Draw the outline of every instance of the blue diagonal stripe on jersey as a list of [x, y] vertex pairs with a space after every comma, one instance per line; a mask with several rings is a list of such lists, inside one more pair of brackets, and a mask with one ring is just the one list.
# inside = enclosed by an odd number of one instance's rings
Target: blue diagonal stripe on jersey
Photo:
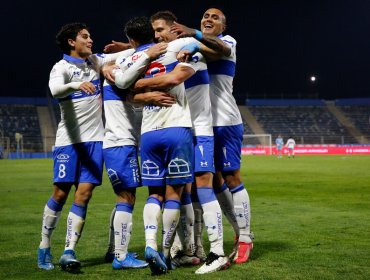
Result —
[[72, 93], [68, 96], [63, 98], [58, 99], [59, 102], [62, 101], [74, 99], [78, 99], [88, 97], [95, 95], [99, 95], [101, 92], [100, 84], [100, 80], [98, 79], [95, 80], [90, 82], [93, 83], [96, 87], [96, 91], [92, 94], [88, 94], [80, 90]]
[[103, 87], [103, 99], [104, 101], [111, 100], [120, 100], [125, 101], [126, 99], [126, 94], [130, 91], [127, 89], [121, 89], [116, 86], [112, 85], [107, 85]]
[[218, 60], [220, 61], [209, 62], [207, 63], [208, 67], [208, 71], [209, 75], [219, 75], [217, 74], [225, 75], [233, 77], [235, 76], [235, 66], [236, 66], [235, 62], [227, 60]]
[[192, 76], [184, 82], [185, 84], [185, 88], [187, 89], [198, 85], [205, 84], [209, 84], [209, 78], [208, 71], [206, 70], [200, 70], [202, 71], [198, 71]]

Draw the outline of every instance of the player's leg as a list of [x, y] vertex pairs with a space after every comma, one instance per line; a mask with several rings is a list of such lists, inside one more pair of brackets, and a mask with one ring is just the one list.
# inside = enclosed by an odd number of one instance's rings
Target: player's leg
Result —
[[194, 212], [194, 228], [195, 250], [195, 256], [201, 260], [201, 261], [205, 261], [206, 257], [207, 257], [203, 246], [203, 230], [204, 226], [203, 215], [203, 211], [197, 195], [196, 192], [196, 188], [195, 186], [192, 190], [192, 200]]
[[[239, 235], [239, 227], [236, 218], [234, 210], [234, 205], [231, 192], [230, 191], [222, 176], [222, 174], [219, 170], [215, 175], [213, 181], [216, 196], [220, 204], [222, 210], [225, 216], [232, 227], [234, 231], [235, 239], [236, 240], [238, 239]], [[229, 256], [231, 259], [235, 253], [233, 255], [234, 249], [233, 251]]]
[[252, 243], [250, 236], [250, 202], [248, 193], [244, 187], [244, 185], [241, 181], [240, 173], [241, 149], [243, 138], [243, 125], [236, 125], [232, 126], [219, 127], [215, 129], [215, 137], [218, 141], [216, 145], [218, 149], [222, 150], [222, 154], [218, 153], [218, 157], [215, 157], [216, 163], [216, 170], [221, 171], [222, 176], [232, 195], [234, 210], [236, 217], [235, 216], [239, 229], [238, 248], [238, 252], [236, 256], [235, 262], [238, 263], [244, 262], [248, 260], [249, 252], [245, 250], [246, 247], [251, 249]]
[[[190, 128], [169, 128], [164, 131], [165, 140], [162, 147], [168, 151], [165, 155], [166, 169], [166, 189], [165, 202], [163, 214], [163, 229], [162, 250], [167, 263], [168, 269], [172, 269], [172, 265], [170, 255], [170, 250], [175, 234], [180, 215], [181, 198], [183, 190], [186, 184], [193, 182], [193, 169], [192, 165], [193, 157], [193, 145], [192, 134]], [[190, 194], [188, 198], [190, 199]]]
[[205, 263], [196, 272], [196, 274], [203, 274], [225, 269], [229, 266], [228, 258], [224, 256], [223, 241], [223, 236], [222, 213], [220, 205], [217, 199], [213, 185], [214, 161], [214, 138], [209, 136], [196, 136], [195, 161], [196, 180], [197, 192], [197, 196], [203, 211], [203, 218], [208, 237], [210, 244], [210, 252], [207, 257]]
[[170, 250], [176, 233], [176, 229], [178, 225], [180, 216], [181, 198], [182, 192], [185, 185], [166, 185], [166, 191], [164, 207], [162, 218], [163, 229], [162, 230], [162, 252], [166, 262], [167, 269], [173, 269], [171, 262]]
[[92, 195], [93, 190], [96, 185], [89, 183], [80, 183], [77, 187], [75, 194], [75, 198], [67, 218], [67, 230], [65, 246], [63, 254], [60, 259], [59, 262], [63, 270], [64, 269], [78, 269], [81, 265], [75, 254], [75, 248], [81, 236], [84, 227], [87, 210], [88, 203]]
[[113, 262], [115, 256], [114, 255], [114, 223], [113, 225], [114, 218], [116, 211], [116, 206], [114, 206], [110, 216], [109, 223], [108, 242], [108, 246], [107, 251], [105, 255], [105, 262], [109, 263]]
[[216, 196], [220, 204], [222, 210], [229, 223], [230, 223], [234, 231], [234, 246], [232, 251], [229, 255], [229, 258], [232, 259], [234, 258], [236, 254], [238, 249], [239, 231], [239, 226], [237, 222], [234, 208], [234, 204], [233, 200], [232, 195], [227, 185], [222, 176], [222, 174], [219, 170], [215, 175], [213, 181], [214, 187], [215, 185], [215, 190]]
[[76, 258], [75, 249], [82, 233], [84, 227], [88, 204], [92, 196], [93, 191], [95, 187], [101, 184], [102, 180], [103, 161], [102, 146], [102, 142], [87, 142], [83, 143], [75, 144], [73, 146], [76, 156], [77, 162], [75, 171], [76, 177], [75, 182], [81, 182], [76, 186], [76, 190], [73, 203], [67, 219], [67, 229], [65, 249], [64, 252], [59, 261], [62, 269], [78, 269], [80, 266], [80, 261]]
[[251, 215], [249, 194], [241, 181], [240, 174], [240, 170], [236, 170], [223, 173], [226, 182], [229, 187], [232, 194], [236, 218], [239, 228], [238, 251], [234, 258], [234, 262], [237, 264], [243, 263], [248, 261], [250, 253], [253, 247], [252, 237], [250, 229], [250, 223]]
[[52, 233], [60, 217], [61, 211], [70, 191], [71, 187], [76, 180], [76, 173], [78, 161], [78, 157], [76, 153], [74, 145], [66, 145], [68, 146], [57, 147], [54, 149], [53, 156], [53, 173], [54, 189], [53, 194], [44, 209], [42, 232], [42, 240], [38, 252], [38, 266], [43, 269], [49, 270], [54, 268], [52, 261], [50, 242]]
[[54, 268], [54, 265], [52, 264], [51, 245], [51, 237], [54, 230], [59, 220], [61, 215], [62, 209], [67, 198], [72, 185], [70, 184], [60, 184], [59, 187], [56, 185], [54, 185], [53, 195], [49, 199], [44, 208], [42, 224], [41, 236], [41, 240], [38, 251], [38, 267], [45, 270], [50, 270]]
[[[187, 265], [196, 265], [200, 263], [200, 259], [194, 256], [195, 252], [194, 225], [195, 218], [193, 206], [191, 196], [192, 183], [187, 183], [181, 197], [181, 203], [179, 225], [178, 225], [175, 238], [171, 248], [171, 256], [176, 266]], [[175, 246], [179, 247], [176, 253], [173, 253]], [[181, 244], [177, 245], [176, 243], [177, 238]]]
[[149, 264], [149, 266], [153, 274], [162, 274], [167, 272], [167, 266], [164, 259], [162, 252], [158, 252], [157, 240], [157, 236], [160, 224], [162, 207], [163, 201], [164, 199], [165, 189], [160, 187], [148, 187], [149, 191], [149, 196], [144, 207], [143, 213], [143, 217], [145, 233], [145, 259]]
[[133, 225], [132, 212], [134, 207], [135, 199], [135, 189], [131, 189], [118, 193], [118, 201], [116, 205], [116, 212], [114, 220], [115, 244], [115, 258], [112, 264], [113, 269], [143, 268], [147, 267], [149, 265], [146, 262], [135, 258], [130, 254], [128, 252], [128, 248], [131, 236], [132, 226]]
[[145, 233], [145, 259], [149, 264], [149, 266], [153, 274], [162, 274], [167, 272], [167, 267], [161, 256], [162, 253], [158, 252], [157, 239], [157, 235], [159, 228], [161, 217], [162, 206], [165, 194], [165, 181], [164, 174], [165, 170], [164, 157], [162, 153], [164, 150], [160, 145], [163, 130], [144, 133], [141, 137], [141, 166], [142, 184], [148, 186], [149, 196], [145, 204], [143, 211], [143, 217]]
[[107, 148], [103, 150], [105, 165], [107, 170], [107, 174], [113, 187], [114, 191], [117, 196], [117, 201], [112, 223], [114, 232], [114, 246], [115, 257], [112, 261], [112, 265], [114, 269], [138, 268], [142, 268], [148, 265], [146, 262], [136, 259], [133, 254], [128, 253], [128, 248], [130, 240], [133, 221], [132, 218], [132, 213], [134, 208], [136, 195], [136, 188], [141, 186], [141, 179], [139, 174], [139, 170], [136, 145], [127, 145], [117, 147]]

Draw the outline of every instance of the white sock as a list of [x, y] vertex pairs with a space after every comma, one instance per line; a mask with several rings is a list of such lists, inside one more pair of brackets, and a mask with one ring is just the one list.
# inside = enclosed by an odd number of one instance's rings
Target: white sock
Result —
[[48, 205], [45, 205], [44, 209], [42, 226], [41, 235], [41, 241], [39, 247], [42, 248], [47, 248], [51, 247], [51, 237], [54, 230], [60, 218], [62, 211], [55, 211], [49, 208]]
[[250, 235], [250, 222], [251, 218], [250, 203], [249, 196], [246, 189], [242, 183], [241, 185], [231, 190], [233, 197], [234, 204], [236, 216], [240, 231], [239, 240], [240, 242], [244, 242], [248, 243], [252, 242]]
[[223, 232], [222, 217], [222, 213], [221, 209], [214, 192], [213, 188], [198, 188], [197, 191], [198, 197], [202, 207], [203, 211], [203, 218], [207, 232], [210, 243], [210, 251], [218, 255], [224, 256], [223, 243]]
[[158, 250], [157, 245], [157, 235], [160, 217], [161, 215], [161, 204], [159, 200], [153, 197], [149, 197], [144, 207], [143, 214], [144, 225], [145, 233], [146, 247], [150, 247], [155, 250], [157, 251]]
[[132, 212], [133, 208], [130, 204], [126, 203], [117, 203], [116, 209], [116, 213], [114, 219], [114, 223], [115, 245], [115, 257], [119, 260], [123, 260], [126, 258], [128, 245], [130, 241], [132, 225]]
[[162, 247], [163, 253], [166, 258], [168, 258], [170, 254], [170, 249], [174, 239], [176, 231], [177, 226], [179, 221], [180, 213], [180, 208], [181, 204], [180, 201], [176, 200], [167, 200], [165, 203], [164, 208], [162, 220], [163, 220], [162, 243]]
[[80, 216], [79, 216], [72, 212], [69, 212], [69, 214], [67, 220], [67, 230], [65, 247], [65, 251], [68, 250], [74, 250], [76, 245], [77, 244], [82, 232], [84, 226], [85, 220]]
[[236, 218], [235, 214], [234, 209], [233, 197], [226, 184], [224, 184], [221, 191], [220, 192], [216, 192], [216, 196], [220, 205], [221, 208], [224, 214], [231, 225], [232, 226], [236, 236], [239, 236], [239, 227]]

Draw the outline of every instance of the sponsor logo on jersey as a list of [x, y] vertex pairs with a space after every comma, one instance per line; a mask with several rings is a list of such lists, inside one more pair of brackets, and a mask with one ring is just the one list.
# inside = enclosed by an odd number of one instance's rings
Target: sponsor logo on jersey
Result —
[[65, 162], [69, 162], [69, 160], [70, 156], [66, 154], [59, 154], [57, 157], [57, 162], [61, 163]]

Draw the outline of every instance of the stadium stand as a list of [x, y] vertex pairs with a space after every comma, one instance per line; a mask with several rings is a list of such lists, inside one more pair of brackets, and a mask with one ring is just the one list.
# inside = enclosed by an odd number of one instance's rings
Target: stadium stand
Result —
[[365, 135], [370, 136], [370, 98], [362, 98], [360, 99], [341, 99], [335, 101], [335, 105], [338, 109], [342, 111], [345, 116], [351, 121], [358, 130]]
[[303, 100], [249, 100], [246, 105], [257, 121], [262, 127], [266, 133], [271, 134], [274, 139], [280, 134], [285, 138], [292, 136], [298, 144], [339, 144], [358, 143], [348, 131], [328, 110], [324, 101], [320, 100]]
[[[315, 99], [255, 99], [247, 100], [245, 105], [238, 105], [242, 114], [244, 129], [244, 134], [252, 135], [271, 134], [273, 140], [280, 134], [286, 139], [290, 136], [294, 137], [298, 144], [348, 144], [352, 145], [365, 144], [370, 144], [370, 98], [363, 99], [341, 99], [334, 102]], [[47, 152], [50, 156], [55, 135], [56, 127], [60, 119], [59, 105], [51, 98], [22, 98], [0, 97], [0, 148], [2, 152], [8, 147], [10, 154], [17, 151], [17, 144], [14, 133], [19, 133], [23, 135], [22, 149], [26, 153], [40, 153], [42, 158]], [[141, 109], [137, 107], [137, 125], [140, 126], [141, 114]], [[5, 147], [7, 140], [9, 144]], [[333, 107], [338, 113], [334, 112]]]
[[[43, 145], [41, 135], [40, 127], [38, 119], [37, 110], [36, 105], [22, 104], [16, 104], [12, 105], [6, 104], [0, 104], [0, 124], [3, 129], [3, 136], [13, 139], [15, 138], [15, 134], [18, 133], [22, 134], [23, 138], [23, 145], [24, 149], [31, 150], [42, 150]], [[16, 149], [16, 142], [12, 142], [11, 149]]]

